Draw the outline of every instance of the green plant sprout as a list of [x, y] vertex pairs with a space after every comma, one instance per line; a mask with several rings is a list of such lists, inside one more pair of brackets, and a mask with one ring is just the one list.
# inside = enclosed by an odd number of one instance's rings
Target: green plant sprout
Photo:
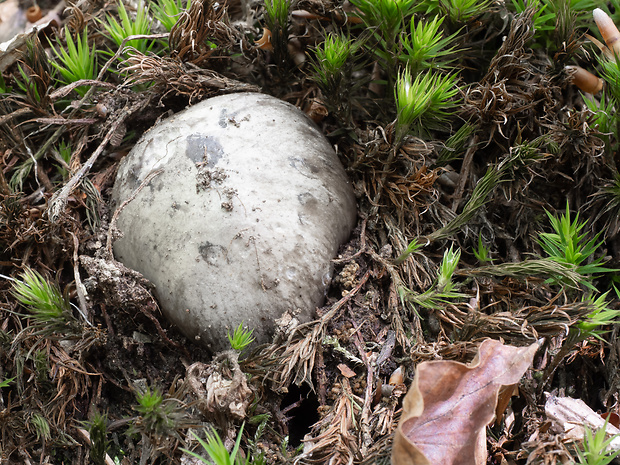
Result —
[[171, 31], [172, 27], [176, 24], [180, 14], [184, 11], [189, 9], [191, 4], [191, 0], [187, 0], [187, 5], [183, 7], [184, 0], [157, 0], [157, 2], [151, 4], [155, 18], [162, 24], [167, 31]]
[[[573, 268], [583, 277], [582, 284], [591, 289], [596, 290], [591, 281], [595, 274], [610, 272], [615, 270], [603, 267], [605, 261], [602, 257], [586, 263], [588, 259], [593, 256], [603, 241], [597, 242], [601, 232], [597, 233], [592, 239], [586, 241], [586, 233], [580, 234], [588, 222], [579, 222], [579, 214], [577, 213], [573, 221], [571, 219], [569, 207], [567, 202], [565, 214], [558, 218], [546, 211], [554, 233], [540, 233], [538, 242], [544, 251], [548, 254], [550, 259], [564, 266]], [[547, 281], [551, 283], [558, 283], [557, 279], [552, 277]]]
[[440, 8], [442, 9], [449, 18], [452, 24], [461, 24], [470, 22], [488, 11], [491, 1], [487, 0], [440, 0], [439, 3]]
[[32, 355], [33, 365], [34, 363], [35, 374], [37, 382], [41, 383], [45, 383], [49, 378], [49, 371], [50, 371], [48, 355], [46, 350], [37, 349]]
[[243, 324], [241, 322], [238, 327], [234, 331], [232, 335], [228, 331], [227, 336], [231, 345], [234, 350], [241, 351], [244, 349], [255, 340], [252, 336], [254, 330], [247, 330], [243, 328]]
[[87, 425], [92, 445], [90, 451], [90, 457], [94, 465], [105, 465], [105, 459], [109, 446], [109, 442], [107, 438], [107, 416], [96, 411]]
[[620, 139], [620, 120], [615, 109], [619, 108], [620, 96], [620, 57], [616, 56], [610, 59], [601, 54], [601, 76], [606, 83], [598, 104], [594, 98], [584, 98], [584, 101], [589, 109], [595, 113], [594, 122], [599, 125], [599, 130], [602, 134], [601, 136], [605, 142], [605, 150], [608, 156], [612, 157], [614, 153], [618, 150]]
[[[408, 19], [413, 13], [413, 8], [416, 2], [415, 0], [352, 0], [351, 3], [359, 10], [361, 18], [366, 26], [379, 29], [381, 38], [387, 41], [395, 44], [397, 39]], [[386, 49], [389, 50], [394, 50], [394, 46]]]
[[70, 335], [79, 333], [78, 323], [73, 316], [69, 301], [61, 292], [57, 285], [49, 283], [37, 272], [27, 268], [21, 276], [21, 280], [14, 280], [12, 294], [23, 307], [27, 309], [29, 313], [25, 315], [19, 314], [32, 320], [31, 327], [35, 329], [34, 334], [48, 337], [55, 333]]
[[452, 278], [459, 262], [461, 253], [460, 249], [454, 250], [452, 245], [448, 250], [445, 251], [443, 257], [435, 284], [429, 289], [423, 293], [419, 294], [405, 289], [400, 289], [401, 298], [411, 303], [423, 308], [432, 309], [440, 308], [441, 304], [449, 303], [453, 300], [466, 297], [466, 295], [457, 291], [456, 285], [453, 283]]
[[397, 265], [405, 261], [410, 255], [423, 247], [423, 245], [419, 243], [418, 239], [414, 238], [408, 245], [406, 249], [402, 252], [400, 256], [396, 258], [394, 263]]
[[[505, 181], [506, 173], [515, 165], [518, 160], [518, 153], [514, 152], [508, 157], [496, 164], [489, 167], [486, 173], [477, 183], [472, 193], [470, 198], [460, 213], [447, 224], [428, 235], [423, 237], [427, 244], [438, 240], [445, 239], [453, 235], [469, 222], [479, 209], [489, 201], [489, 195], [501, 182]], [[410, 242], [409, 247], [413, 246]]]
[[288, 29], [289, 14], [291, 3], [287, 0], [265, 0], [264, 6], [266, 14], [265, 20], [268, 28], [270, 29], [273, 34], [277, 29], [285, 33]]
[[466, 144], [477, 129], [477, 125], [467, 122], [460, 127], [455, 133], [446, 140], [445, 145], [441, 150], [434, 166], [441, 167], [445, 166], [454, 161], [460, 159], [466, 150]]
[[598, 127], [598, 129], [601, 133], [599, 137], [605, 141], [605, 151], [609, 156], [617, 151], [618, 147], [618, 141], [620, 141], [620, 122], [615, 113], [615, 109], [619, 107], [618, 102], [614, 96], [609, 94], [607, 90], [609, 86], [607, 86], [598, 99], [582, 94], [582, 97], [588, 109], [594, 113], [594, 122]]
[[444, 38], [441, 29], [444, 18], [435, 17], [432, 21], [428, 22], [420, 21], [410, 21], [410, 27], [411, 31], [410, 35], [404, 34], [401, 37], [402, 51], [398, 56], [401, 62], [406, 65], [413, 75], [417, 75], [422, 70], [447, 67], [452, 60], [447, 57], [456, 53], [455, 48], [450, 46], [457, 34], [456, 33]]
[[367, 29], [371, 32], [372, 40], [368, 40], [365, 45], [369, 52], [382, 60], [383, 67], [387, 74], [387, 80], [388, 88], [391, 88], [397, 75], [399, 46], [401, 34], [404, 30], [405, 26], [412, 16], [415, 0], [352, 0], [351, 3], [359, 10], [359, 15]]
[[6, 82], [2, 73], [0, 71], [0, 94], [4, 94], [8, 93], [12, 91], [12, 88], [6, 84]]
[[193, 451], [182, 449], [184, 452], [206, 464], [223, 465], [242, 465], [250, 463], [249, 458], [244, 459], [238, 455], [244, 426], [242, 423], [233, 448], [229, 453], [216, 429], [212, 427], [211, 432], [206, 432], [206, 440], [201, 439], [192, 430], [191, 434], [203, 448], [208, 455], [212, 462]]
[[[589, 109], [595, 114], [594, 121], [598, 126], [602, 138], [605, 142], [605, 150], [608, 156], [612, 157], [614, 153], [618, 150], [618, 146], [620, 133], [620, 121], [618, 118], [616, 110], [620, 101], [620, 57], [616, 54], [610, 56], [602, 52], [599, 56], [599, 60], [601, 68], [600, 76], [606, 82], [600, 98], [600, 102], [593, 98], [584, 97], [584, 101]], [[617, 23], [620, 13], [616, 10], [615, 17], [615, 21]], [[620, 3], [616, 6], [620, 7]]]
[[[65, 83], [70, 83], [85, 79], [95, 79], [96, 75], [96, 53], [94, 43], [90, 50], [88, 46], [88, 37], [87, 28], [85, 28], [81, 36], [77, 34], [75, 43], [72, 37], [67, 26], [65, 26], [65, 36], [67, 45], [67, 49], [60, 47], [57, 49], [52, 46], [52, 49], [58, 61], [51, 61], [52, 66], [58, 70], [63, 78]], [[79, 86], [75, 90], [82, 98], [90, 88], [87, 86]]]
[[585, 319], [578, 322], [574, 327], [578, 331], [577, 340], [584, 340], [590, 337], [595, 337], [600, 340], [607, 331], [599, 329], [601, 327], [619, 323], [620, 310], [613, 310], [608, 307], [606, 299], [609, 292], [609, 291], [595, 298], [591, 295], [583, 297], [582, 301], [592, 307], [593, 311], [587, 315]]
[[13, 73], [13, 78], [16, 85], [15, 89], [22, 92], [13, 94], [13, 97], [23, 98], [26, 104], [34, 109], [39, 113], [44, 114], [48, 114], [51, 103], [49, 96], [49, 92], [52, 87], [52, 74], [54, 69], [49, 66], [50, 60], [37, 36], [35, 36], [26, 40], [26, 51], [22, 54], [21, 61], [17, 67], [18, 73]]
[[331, 89], [338, 88], [341, 80], [344, 66], [354, 50], [353, 40], [342, 35], [330, 33], [325, 38], [324, 42], [317, 46], [316, 51], [316, 58], [312, 64], [315, 72], [315, 82], [323, 89]]
[[[133, 35], [147, 35], [151, 34], [151, 20], [149, 17], [149, 9], [142, 0], [137, 4], [135, 19], [131, 19], [122, 0], [118, 3], [118, 14], [120, 19], [120, 23], [113, 17], [109, 15], [106, 16], [106, 22], [102, 24], [115, 44], [120, 47], [124, 39]], [[126, 42], [125, 47], [129, 47], [133, 48], [139, 52], [145, 54], [153, 48], [154, 42], [146, 39], [135, 39]]]
[[445, 251], [440, 267], [436, 288], [440, 292], [449, 293], [454, 287], [452, 281], [452, 277], [458, 265], [461, 253], [459, 248], [455, 252], [452, 245], [449, 250]]
[[273, 53], [275, 61], [278, 66], [278, 72], [282, 73], [289, 68], [290, 59], [288, 50], [289, 18], [291, 4], [291, 0], [264, 0], [265, 16], [265, 20], [267, 27], [271, 33], [271, 43], [273, 47]]
[[494, 261], [489, 257], [489, 250], [484, 244], [482, 240], [482, 236], [480, 233], [478, 236], [478, 242], [477, 249], [473, 250], [474, 255], [480, 263], [484, 264], [488, 262]]
[[57, 169], [63, 181], [67, 179], [70, 171], [70, 164], [72, 153], [72, 149], [71, 145], [63, 140], [61, 140], [55, 150], [53, 150], [54, 157], [58, 163]]
[[32, 103], [37, 103], [41, 102], [41, 94], [39, 91], [36, 78], [33, 75], [34, 73], [26, 71], [22, 65], [18, 65], [17, 69], [21, 78], [21, 79], [15, 77], [14, 80], [17, 86], [22, 93], [30, 97]]
[[517, 279], [526, 279], [532, 277], [546, 278], [550, 276], [558, 277], [570, 287], [577, 288], [581, 282], [582, 276], [577, 273], [574, 269], [566, 267], [552, 260], [546, 258], [544, 259], [530, 259], [517, 262], [508, 262], [483, 266], [462, 271], [461, 274], [472, 276], [486, 276], [498, 278], [510, 277]]
[[604, 425], [593, 434], [591, 429], [586, 424], [582, 449], [575, 445], [575, 452], [579, 460], [579, 464], [584, 465], [609, 465], [620, 453], [620, 449], [613, 452], [609, 451], [609, 447], [614, 440], [620, 436], [618, 435], [612, 436], [606, 440], [607, 432], [608, 419], [606, 419]]
[[395, 96], [397, 111], [395, 145], [399, 145], [405, 135], [412, 133], [417, 136], [421, 136], [431, 129], [437, 129], [450, 118], [451, 112], [456, 106], [458, 102], [454, 98], [458, 93], [457, 74], [443, 75], [428, 72], [418, 75], [413, 81], [409, 70], [405, 69], [398, 77], [395, 89]]
[[421, 0], [415, 3], [414, 12], [423, 14], [428, 16], [445, 15], [447, 16], [451, 24], [466, 23], [485, 13], [489, 9], [490, 1], [486, 0]]
[[30, 423], [33, 427], [38, 440], [47, 441], [51, 438], [51, 431], [50, 426], [47, 420], [41, 415], [35, 412], [30, 419]]
[[13, 378], [9, 378], [4, 380], [0, 382], [0, 389], [3, 388], [7, 387], [12, 383], [13, 383], [16, 378], [14, 376]]
[[602, 54], [600, 60], [602, 69], [601, 76], [607, 84], [605, 91], [606, 94], [610, 94], [616, 102], [620, 101], [620, 66], [619, 57], [607, 58]]
[[607, 333], [599, 327], [620, 323], [620, 310], [613, 310], [609, 308], [606, 299], [609, 291], [595, 299], [593, 295], [589, 295], [581, 299], [581, 302], [575, 302], [576, 306], [581, 307], [589, 312], [583, 320], [576, 321], [569, 329], [566, 339], [545, 369], [543, 376], [544, 381], [543, 390], [551, 384], [554, 373], [562, 360], [568, 355], [575, 345], [592, 337], [602, 340], [602, 335]]
[[136, 390], [136, 399], [138, 403], [134, 408], [141, 416], [134, 422], [131, 429], [142, 432], [150, 436], [176, 436], [177, 425], [182, 413], [179, 408], [179, 400], [174, 398], [165, 398], [160, 389], [156, 387], [152, 388], [148, 386], [143, 392]]
[[[251, 425], [257, 425], [253, 439], [248, 438], [247, 443], [247, 452], [252, 456], [252, 465], [266, 465], [266, 460], [264, 452], [259, 448], [259, 442], [268, 426], [268, 425], [272, 424], [271, 415], [270, 413], [265, 413], [261, 414], [256, 414], [250, 417], [248, 421]], [[258, 397], [255, 402], [253, 402], [252, 407], [255, 408], [259, 401]]]
[[[288, 451], [289, 445], [290, 444], [289, 440], [289, 436], [287, 434], [282, 440], [282, 442], [280, 447], [280, 451], [282, 455], [282, 456], [287, 457], [292, 457], [291, 458], [298, 454], [302, 452], [304, 445], [303, 443], [298, 446], [291, 452]], [[292, 461], [292, 458], [291, 460], [288, 461]]]
[[351, 78], [352, 69], [351, 60], [362, 41], [354, 41], [350, 38], [343, 35], [330, 33], [326, 36], [324, 41], [316, 47], [315, 58], [311, 63], [313, 70], [313, 78], [321, 90], [326, 99], [326, 103], [345, 123], [349, 123], [351, 116], [351, 106], [350, 102], [352, 89]]

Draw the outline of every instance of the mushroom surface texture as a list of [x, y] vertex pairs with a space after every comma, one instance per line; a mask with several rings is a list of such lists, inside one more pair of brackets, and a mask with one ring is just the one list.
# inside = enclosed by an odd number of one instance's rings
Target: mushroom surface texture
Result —
[[115, 257], [125, 265], [141, 273], [154, 284], [163, 313], [189, 338], [216, 352], [230, 347], [227, 336], [241, 323], [253, 331], [258, 343], [269, 342], [275, 330], [275, 322], [285, 311], [294, 312], [298, 321], [305, 322], [314, 318], [316, 308], [322, 305], [332, 274], [332, 260], [355, 226], [357, 213], [354, 193], [336, 153], [318, 128], [297, 108], [274, 97], [257, 93], [240, 93], [210, 98], [157, 124], [145, 134], [121, 163], [113, 190], [113, 201], [117, 207], [129, 200], [121, 211], [117, 225], [123, 236], [114, 243]]

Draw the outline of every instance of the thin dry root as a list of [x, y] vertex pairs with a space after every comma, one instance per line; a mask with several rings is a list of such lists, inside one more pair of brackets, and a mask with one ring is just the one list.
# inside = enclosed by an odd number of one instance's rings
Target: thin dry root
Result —
[[603, 80], [590, 72], [578, 66], [574, 66], [566, 66], [566, 69], [572, 77], [572, 83], [582, 91], [587, 93], [594, 94], [598, 93], [603, 88]]
[[611, 51], [612, 50], [616, 54], [620, 54], [620, 33], [613, 21], [602, 9], [598, 8], [593, 10], [593, 17], [605, 42]]

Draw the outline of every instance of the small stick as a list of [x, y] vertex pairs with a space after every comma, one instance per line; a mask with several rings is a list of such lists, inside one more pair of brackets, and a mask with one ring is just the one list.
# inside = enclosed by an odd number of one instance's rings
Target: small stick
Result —
[[333, 263], [342, 263], [351, 261], [363, 253], [366, 249], [366, 229], [368, 218], [364, 217], [361, 226], [360, 242], [360, 246], [359, 250], [352, 255], [347, 257], [344, 257], [332, 260]]
[[[361, 426], [363, 438], [363, 443], [361, 446], [361, 450], [363, 455], [367, 454], [367, 449], [372, 442], [372, 436], [370, 430], [370, 426], [373, 395], [372, 394], [373, 388], [375, 383], [374, 378], [374, 371], [373, 366], [368, 358], [363, 346], [363, 341], [359, 330], [352, 339], [367, 370], [367, 376], [363, 407], [360, 416]], [[362, 326], [360, 325], [357, 329], [358, 329]]]
[[86, 294], [85, 289], [81, 281], [81, 278], [79, 272], [79, 259], [78, 255], [79, 243], [77, 236], [72, 232], [70, 232], [73, 239], [74, 247], [73, 255], [74, 269], [74, 277], [76, 284], [76, 289], [81, 310], [81, 312], [88, 323], [92, 326], [92, 315], [88, 311], [85, 295]]
[[90, 79], [80, 79], [64, 86], [49, 94], [50, 99], [55, 100], [64, 97], [77, 87], [87, 85], [96, 87], [100, 87], [115, 88], [116, 85], [106, 82]]
[[56, 222], [67, 202], [69, 196], [80, 181], [89, 171], [110, 140], [127, 117], [134, 113], [136, 110], [145, 105], [145, 101], [140, 100], [132, 105], [126, 105], [112, 124], [104, 139], [82, 167], [72, 177], [62, 189], [54, 194], [47, 210], [48, 216], [51, 222]]
[[[93, 446], [92, 441], [90, 435], [88, 431], [82, 428], [76, 428], [76, 431], [81, 435], [84, 440], [86, 440], [91, 447]], [[106, 453], [105, 458], [105, 464], [108, 465], [115, 465], [115, 463], [113, 459]]]
[[478, 139], [478, 135], [475, 135], [468, 148], [464, 157], [460, 174], [459, 175], [458, 182], [453, 196], [452, 211], [456, 212], [464, 193], [471, 169], [474, 154], [477, 150]]

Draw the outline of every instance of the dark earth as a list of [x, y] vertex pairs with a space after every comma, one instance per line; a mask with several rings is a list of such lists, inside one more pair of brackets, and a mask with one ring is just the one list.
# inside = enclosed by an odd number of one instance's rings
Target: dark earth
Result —
[[[68, 1], [53, 24], [27, 38], [17, 61], [1, 69], [0, 126], [0, 348], [0, 447], [2, 464], [197, 463], [183, 449], [206, 455], [196, 440], [215, 429], [230, 450], [241, 433], [241, 455], [251, 462], [308, 464], [389, 463], [392, 439], [405, 395], [419, 363], [434, 360], [471, 361], [481, 341], [490, 337], [520, 347], [540, 340], [540, 348], [502, 416], [487, 428], [488, 464], [557, 463], [575, 459], [575, 445], [552, 427], [544, 409], [547, 394], [583, 399], [597, 413], [617, 413], [620, 387], [618, 330], [611, 318], [590, 334], [580, 326], [597, 309], [591, 298], [607, 293], [604, 306], [614, 317], [619, 309], [618, 297], [620, 180], [617, 168], [619, 122], [615, 121], [616, 88], [611, 77], [593, 102], [607, 112], [594, 112], [564, 66], [578, 65], [602, 76], [605, 58], [585, 33], [599, 37], [590, 13], [595, 6], [609, 10], [618, 21], [617, 4], [566, 1], [461, 3], [455, 11], [450, 2], [427, 2], [404, 22], [433, 18], [426, 6], [446, 14], [442, 37], [454, 34], [450, 52], [434, 65], [439, 73], [459, 72], [458, 90], [445, 116], [420, 120], [400, 139], [393, 88], [400, 58], [381, 54], [380, 27], [368, 27], [358, 9], [363, 2], [300, 0], [292, 5], [283, 23], [270, 23], [263, 4], [195, 0], [170, 33], [153, 21], [151, 52], [124, 52], [108, 36], [101, 22], [118, 10], [114, 1]], [[314, 119], [333, 144], [355, 189], [358, 203], [358, 225], [334, 261], [334, 279], [316, 321], [295, 327], [285, 314], [272, 344], [212, 354], [186, 339], [163, 319], [149, 282], [115, 260], [110, 249], [116, 234], [109, 199], [118, 164], [144, 132], [160, 119], [208, 97], [242, 91], [261, 91], [290, 102]], [[549, 216], [565, 215], [567, 204], [573, 220], [578, 212], [585, 241], [595, 238], [596, 249], [584, 265], [601, 262], [605, 269], [595, 272], [550, 261], [538, 234], [552, 232]], [[64, 25], [74, 37], [87, 30], [89, 44], [98, 50], [96, 82], [85, 83], [81, 94], [53, 68], [51, 45], [66, 44]], [[74, 305], [57, 317], [42, 317], [18, 302], [11, 278], [22, 280], [26, 270], [36, 270]], [[340, 31], [360, 44], [329, 85], [317, 78], [316, 50], [327, 34]], [[445, 298], [437, 276], [445, 253], [452, 248], [462, 254], [451, 280], [454, 294]], [[270, 46], [255, 46], [268, 25], [272, 30]], [[52, 1], [39, 1], [43, 16], [59, 5]], [[403, 255], [414, 238], [421, 247]], [[481, 243], [490, 260], [480, 259]], [[33, 3], [20, 1], [23, 11]]]

